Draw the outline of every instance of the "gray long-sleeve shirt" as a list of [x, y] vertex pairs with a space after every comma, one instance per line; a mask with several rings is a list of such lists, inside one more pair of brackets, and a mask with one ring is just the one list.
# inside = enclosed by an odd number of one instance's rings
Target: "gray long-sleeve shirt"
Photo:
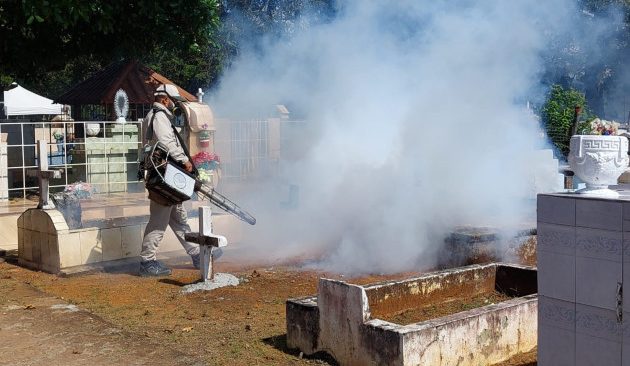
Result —
[[145, 122], [150, 123], [153, 117], [154, 109], [160, 109], [159, 113], [156, 111], [155, 117], [153, 120], [152, 127], [149, 123], [147, 129], [153, 129], [153, 135], [150, 141], [151, 145], [158, 141], [166, 145], [172, 158], [182, 163], [186, 162], [189, 160], [179, 142], [171, 124], [171, 119], [175, 118], [172, 114], [163, 104], [155, 102], [152, 109], [145, 118]]

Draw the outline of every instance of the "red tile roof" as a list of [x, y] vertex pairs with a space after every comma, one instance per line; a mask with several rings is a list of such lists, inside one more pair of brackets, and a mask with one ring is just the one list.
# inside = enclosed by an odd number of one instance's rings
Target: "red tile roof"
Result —
[[53, 100], [57, 103], [72, 105], [103, 104], [112, 104], [117, 90], [121, 88], [125, 91], [131, 104], [151, 104], [154, 99], [153, 94], [158, 85], [168, 83], [176, 85], [182, 96], [189, 101], [197, 101], [197, 98], [158, 73], [134, 60], [114, 62]]

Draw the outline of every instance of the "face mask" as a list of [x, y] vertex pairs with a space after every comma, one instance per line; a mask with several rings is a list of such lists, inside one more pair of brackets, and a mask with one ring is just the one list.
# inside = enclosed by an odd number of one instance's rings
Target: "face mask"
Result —
[[182, 115], [182, 110], [177, 104], [173, 103], [169, 109], [174, 116], [178, 117]]

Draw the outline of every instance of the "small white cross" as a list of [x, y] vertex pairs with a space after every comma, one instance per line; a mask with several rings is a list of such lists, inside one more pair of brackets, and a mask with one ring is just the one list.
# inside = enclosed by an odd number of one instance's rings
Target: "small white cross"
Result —
[[44, 140], [37, 140], [38, 171], [31, 175], [37, 176], [39, 184], [39, 202], [37, 208], [42, 209], [54, 209], [55, 207], [54, 203], [50, 200], [49, 193], [49, 179], [61, 177], [61, 170], [49, 170], [48, 163], [48, 155], [47, 142]]
[[205, 206], [199, 208], [198, 220], [199, 222], [199, 233], [187, 233], [185, 236], [185, 240], [199, 244], [200, 254], [200, 268], [201, 276], [204, 281], [210, 281], [214, 278], [213, 265], [213, 251], [215, 248], [219, 248], [227, 246], [227, 239], [223, 236], [212, 234], [212, 226], [211, 207]]

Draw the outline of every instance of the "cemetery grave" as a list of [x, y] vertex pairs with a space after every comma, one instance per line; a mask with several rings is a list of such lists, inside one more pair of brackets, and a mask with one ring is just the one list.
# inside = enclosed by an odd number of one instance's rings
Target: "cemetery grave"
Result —
[[[10, 299], [12, 295], [10, 283], [28, 284], [43, 292], [91, 313], [134, 337], [140, 337], [150, 343], [171, 349], [215, 365], [289, 364], [294, 365], [337, 365], [336, 360], [321, 352], [310, 357], [287, 345], [285, 303], [288, 298], [302, 297], [316, 293], [318, 278], [323, 277], [359, 284], [367, 284], [388, 281], [397, 281], [420, 276], [421, 272], [390, 275], [374, 275], [351, 278], [337, 274], [306, 271], [299, 267], [301, 260], [290, 261], [284, 264], [274, 263], [240, 264], [237, 253], [228, 250], [214, 268], [219, 272], [227, 272], [236, 276], [241, 282], [238, 286], [187, 294], [181, 292], [182, 286], [199, 281], [199, 272], [193, 269], [189, 261], [168, 260], [175, 270], [171, 277], [162, 279], [139, 278], [129, 273], [121, 272], [84, 274], [79, 276], [61, 277], [16, 266], [14, 256], [8, 254], [6, 263], [0, 263], [0, 277], [4, 282], [0, 289], [2, 299]], [[536, 358], [536, 349], [498, 365], [504, 366], [531, 365]], [[28, 312], [27, 307], [33, 300], [22, 299], [16, 312]], [[0, 307], [6, 312], [6, 301]], [[3, 334], [0, 326], [0, 341]]]

